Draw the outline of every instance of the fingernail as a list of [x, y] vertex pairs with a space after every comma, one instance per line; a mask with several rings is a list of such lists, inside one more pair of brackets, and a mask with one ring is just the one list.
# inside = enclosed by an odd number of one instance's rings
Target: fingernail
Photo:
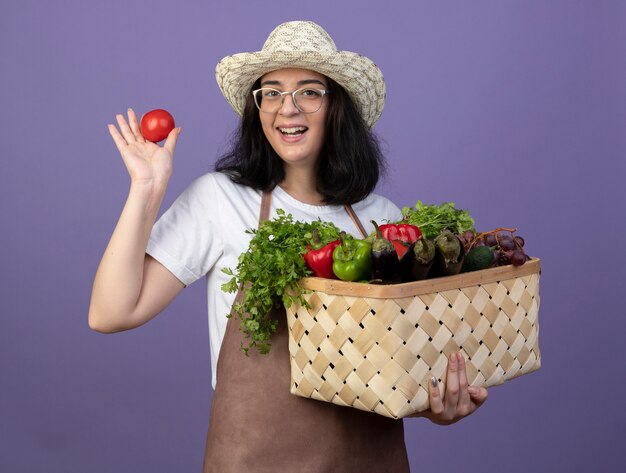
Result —
[[431, 379], [431, 383], [432, 387], [437, 387], [438, 383], [438, 381], [436, 377], [432, 377]]

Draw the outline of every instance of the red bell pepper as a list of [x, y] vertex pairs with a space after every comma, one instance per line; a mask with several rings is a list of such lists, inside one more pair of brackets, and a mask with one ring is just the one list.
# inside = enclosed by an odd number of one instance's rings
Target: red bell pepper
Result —
[[391, 240], [391, 242], [395, 248], [396, 252], [398, 256], [398, 259], [401, 259], [408, 249], [410, 245], [408, 242], [406, 242], [399, 240]]
[[342, 242], [338, 239], [318, 248], [316, 247], [322, 244], [316, 229], [313, 232], [314, 245], [308, 245], [308, 252], [304, 254], [304, 258], [307, 265], [312, 272], [314, 276], [330, 279], [337, 279], [337, 277], [334, 273], [332, 268], [333, 264], [333, 250]]
[[394, 240], [398, 240], [406, 242], [410, 244], [418, 240], [422, 234], [418, 226], [408, 224], [386, 224], [380, 225], [380, 229], [383, 236], [387, 239], [392, 241]]
[[410, 245], [419, 239], [422, 235], [419, 227], [409, 224], [385, 224], [380, 226], [380, 230], [384, 238], [389, 239], [393, 244], [400, 259], [407, 250]]

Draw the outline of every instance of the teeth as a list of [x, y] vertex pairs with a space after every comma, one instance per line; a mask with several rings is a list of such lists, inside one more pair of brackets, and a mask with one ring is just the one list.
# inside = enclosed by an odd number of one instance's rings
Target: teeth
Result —
[[286, 134], [300, 134], [307, 130], [307, 128], [305, 127], [295, 127], [291, 128], [278, 128], [281, 133]]

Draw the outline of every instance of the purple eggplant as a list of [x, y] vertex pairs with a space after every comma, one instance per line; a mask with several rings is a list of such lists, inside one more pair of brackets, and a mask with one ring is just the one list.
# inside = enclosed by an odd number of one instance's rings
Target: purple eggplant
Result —
[[429, 277], [436, 277], [453, 275], [460, 273], [462, 266], [465, 252], [462, 244], [458, 237], [449, 230], [445, 229], [440, 233], [435, 240], [436, 254], [434, 263]]
[[391, 284], [400, 283], [399, 262], [396, 250], [392, 242], [388, 239], [384, 238], [377, 223], [372, 221], [376, 230], [376, 234], [372, 244], [372, 283]]
[[403, 256], [400, 261], [400, 270], [401, 278], [403, 282], [413, 281], [425, 279], [432, 267], [436, 252], [435, 245], [433, 241], [422, 237], [415, 242], [411, 244]]

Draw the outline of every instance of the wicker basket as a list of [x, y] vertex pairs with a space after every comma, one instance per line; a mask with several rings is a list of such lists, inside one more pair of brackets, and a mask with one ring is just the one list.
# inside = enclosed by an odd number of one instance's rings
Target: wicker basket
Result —
[[395, 285], [376, 285], [306, 277], [300, 285], [309, 290], [304, 296], [310, 307], [293, 305], [287, 312], [291, 366], [291, 393], [297, 395], [373, 412], [392, 418], [402, 418], [428, 408], [428, 382], [433, 375], [439, 379], [444, 393], [447, 355], [461, 349], [466, 361], [468, 380], [471, 385], [488, 387], [536, 370], [540, 365], [540, 353], [538, 343], [538, 322], [540, 261], [536, 258], [519, 267], [505, 266], [451, 276]]

